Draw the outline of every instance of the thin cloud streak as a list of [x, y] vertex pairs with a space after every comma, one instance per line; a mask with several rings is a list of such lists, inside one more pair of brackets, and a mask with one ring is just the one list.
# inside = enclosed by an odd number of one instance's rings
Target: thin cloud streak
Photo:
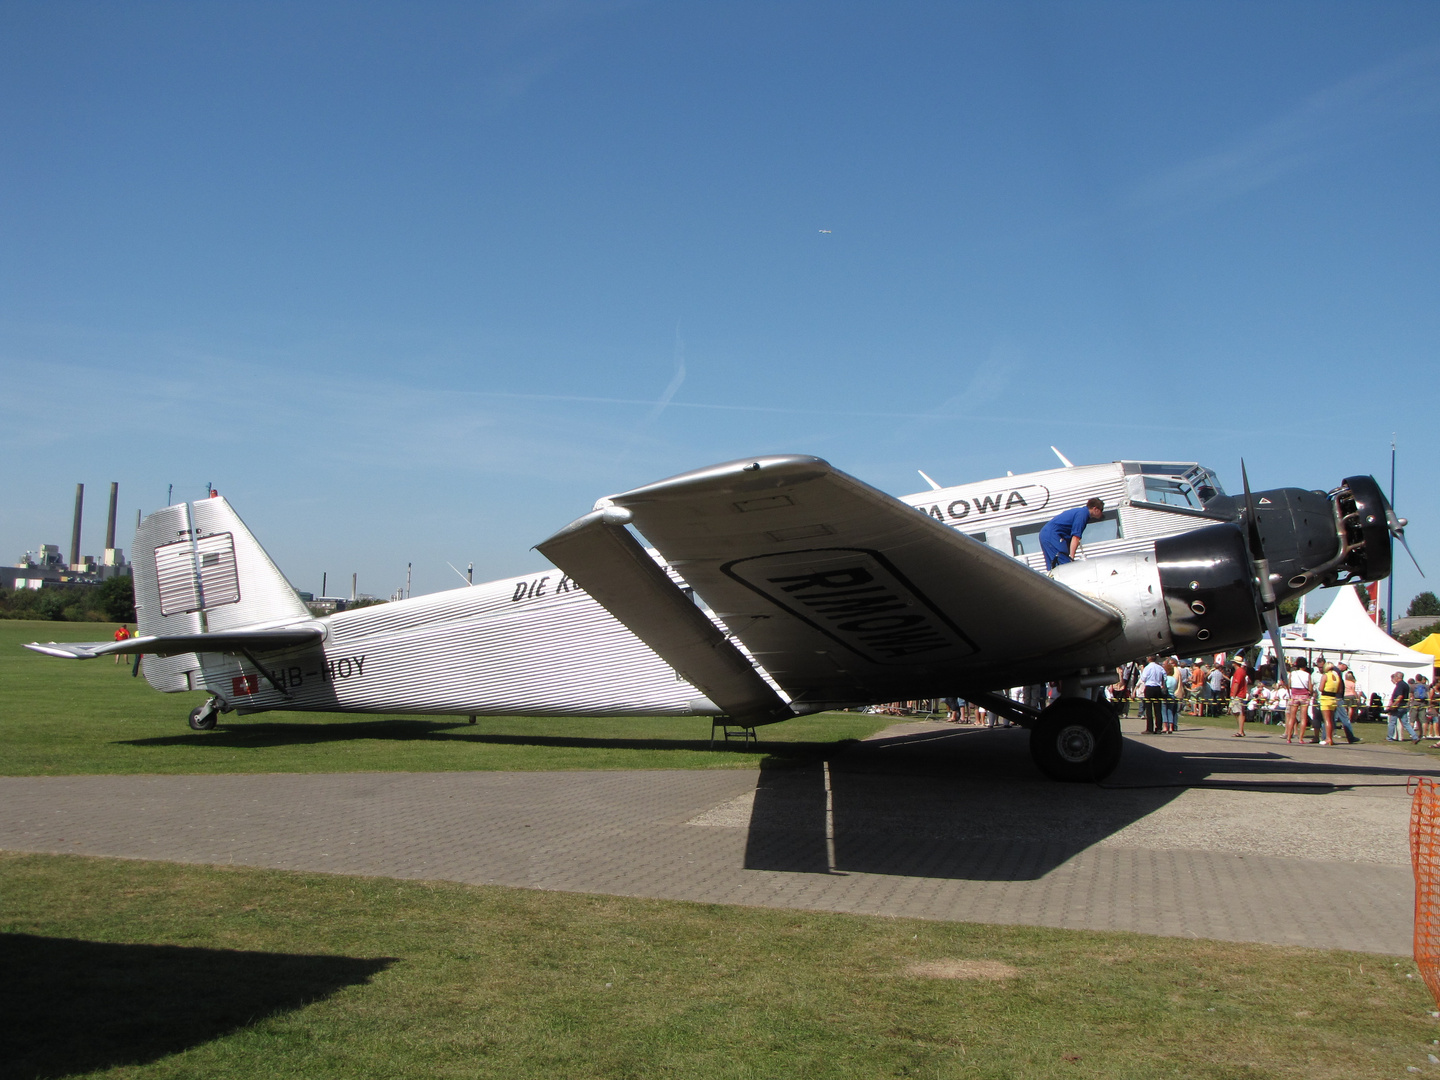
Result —
[[1431, 44], [1349, 77], [1308, 97], [1298, 106], [1222, 148], [1165, 171], [1138, 186], [1131, 194], [1131, 203], [1144, 208], [1181, 213], [1237, 197], [1268, 185], [1288, 174], [1329, 158], [1340, 156], [1404, 120], [1440, 112], [1440, 44]]
[[[1253, 429], [1231, 429], [1212, 426], [1187, 427], [1170, 424], [1134, 424], [1112, 420], [1081, 420], [1060, 416], [991, 413], [963, 417], [965, 425], [979, 423], [1045, 425], [1125, 431], [1146, 431], [1200, 433], [1214, 435], [1253, 436]], [[671, 401], [670, 408], [842, 419], [854, 418], [915, 421], [919, 417], [938, 420], [947, 419], [943, 414], [919, 411], [823, 410], [790, 408], [779, 406], [740, 405], [696, 402]], [[468, 390], [461, 392], [472, 396], [519, 400], [644, 407], [654, 407], [651, 400], [573, 395], [534, 394]], [[1296, 436], [1304, 432], [1295, 429]]]
[[655, 421], [667, 408], [686, 379], [685, 345], [677, 322], [675, 342], [675, 350], [676, 370], [675, 374], [652, 411], [645, 421], [647, 425]]
[[[603, 486], [616, 468], [606, 462], [616, 449], [635, 452], [638, 426], [620, 414], [590, 409], [545, 410], [546, 405], [604, 406], [655, 413], [656, 399], [476, 390], [418, 389], [383, 379], [354, 379], [340, 387], [324, 377], [303, 375], [290, 379], [290, 393], [278, 398], [233, 397], [223, 421], [206, 425], [207, 455], [245, 453], [253, 470], [291, 474], [299, 467], [315, 479], [362, 469], [378, 477], [441, 461], [455, 475], [591, 478]], [[143, 458], [173, 453], [174, 432], [213, 413], [216, 386], [267, 386], [269, 370], [230, 359], [190, 355], [179, 372], [132, 374], [101, 401], [58, 417], [40, 417], [16, 402], [0, 403], [0, 445], [19, 459], [76, 444], [102, 445], [118, 440]], [[778, 438], [769, 425], [754, 430], [726, 423], [691, 452], [725, 457], [781, 449], [818, 451], [840, 431], [853, 438], [856, 420], [875, 422], [876, 434], [938, 423], [957, 433], [982, 428], [994, 439], [1009, 430], [1093, 430], [1118, 433], [1192, 434], [1239, 439], [1253, 438], [1253, 430], [1134, 422], [1112, 416], [1077, 417], [1004, 409], [952, 415], [930, 409], [888, 410], [799, 408], [780, 404], [733, 404], [679, 401], [667, 390], [664, 408], [731, 415], [784, 416], [809, 421]], [[100, 381], [107, 373], [77, 364], [51, 373], [78, 386]], [[658, 462], [677, 456], [667, 440], [650, 440], [645, 456]], [[500, 402], [531, 403], [535, 408], [500, 407]], [[329, 435], [315, 443], [304, 437], [319, 431]]]

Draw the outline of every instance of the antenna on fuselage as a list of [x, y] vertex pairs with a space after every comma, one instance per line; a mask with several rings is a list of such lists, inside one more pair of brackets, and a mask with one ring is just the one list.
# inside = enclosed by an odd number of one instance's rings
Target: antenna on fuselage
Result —
[[1060, 452], [1054, 445], [1050, 447], [1065, 467], [1070, 468], [1075, 467], [1073, 463]]
[[916, 470], [922, 478], [927, 482], [932, 490], [942, 490], [942, 486], [933, 479], [922, 470]]

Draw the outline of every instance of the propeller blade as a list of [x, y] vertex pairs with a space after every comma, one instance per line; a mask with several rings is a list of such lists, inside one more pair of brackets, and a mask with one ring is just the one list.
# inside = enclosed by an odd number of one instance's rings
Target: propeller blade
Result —
[[1247, 538], [1252, 559], [1257, 560], [1264, 559], [1263, 543], [1259, 531], [1256, 508], [1248, 479], [1248, 475], [1245, 464], [1242, 458], [1242, 480], [1244, 491]]
[[1273, 606], [1265, 610], [1263, 614], [1276, 656], [1276, 674], [1277, 682], [1285, 678], [1286, 668], [1286, 660], [1282, 644], [1277, 611]]
[[1244, 491], [1248, 547], [1253, 567], [1258, 583], [1263, 604], [1262, 612], [1273, 612], [1276, 606], [1276, 596], [1259, 529], [1256, 507], [1249, 483], [1245, 464], [1242, 457], [1242, 480]]
[[1407, 520], [1399, 517], [1386, 500], [1387, 525], [1393, 538], [1397, 539], [1401, 542], [1420, 575], [1425, 578], [1424, 573], [1408, 544], [1405, 534], [1405, 528], [1408, 524]]
[[1392, 534], [1401, 542], [1422, 578], [1425, 577], [1424, 573], [1409, 546], [1404, 534], [1404, 530], [1400, 529]]
[[1286, 662], [1283, 646], [1281, 642], [1277, 608], [1277, 599], [1259, 528], [1256, 507], [1248, 479], [1248, 473], [1242, 457], [1242, 482], [1244, 491], [1248, 546], [1253, 569], [1258, 583], [1262, 602], [1261, 612], [1275, 652], [1277, 680], [1285, 678]]

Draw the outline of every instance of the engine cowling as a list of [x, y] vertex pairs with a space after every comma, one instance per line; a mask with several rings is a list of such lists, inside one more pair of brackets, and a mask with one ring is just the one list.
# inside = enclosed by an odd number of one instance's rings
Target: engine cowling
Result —
[[1227, 522], [1155, 541], [1156, 563], [1171, 636], [1171, 649], [1176, 655], [1191, 656], [1251, 645], [1263, 634], [1262, 603], [1244, 535], [1240, 527]]
[[1223, 523], [1155, 541], [1153, 550], [1101, 556], [1059, 566], [1051, 574], [1056, 580], [1115, 609], [1124, 618], [1119, 635], [1086, 651], [1096, 664], [1119, 664], [1149, 654], [1172, 653], [1183, 656], [1194, 656], [1251, 645], [1263, 634], [1261, 599], [1243, 532], [1237, 524]]
[[1259, 537], [1258, 550], [1251, 550], [1247, 504], [1226, 495], [1207, 503], [1207, 511], [1234, 515], [1234, 519], [1154, 541], [1153, 550], [1097, 557], [1055, 568], [1055, 579], [1110, 606], [1124, 617], [1121, 632], [1106, 642], [1084, 649], [1087, 664], [1106, 665], [1160, 652], [1192, 656], [1249, 646], [1260, 639], [1265, 629], [1265, 610], [1257, 571], [1266, 562], [1276, 602], [1336, 583], [1374, 580], [1389, 574], [1392, 566], [1392, 516], [1388, 502], [1372, 477], [1355, 475], [1329, 494], [1292, 487], [1256, 492], [1253, 503]]
[[1372, 476], [1356, 476], [1345, 479], [1337, 495], [1343, 538], [1345, 563], [1342, 569], [1361, 581], [1379, 581], [1389, 576], [1393, 567], [1393, 547], [1388, 519], [1389, 503]]
[[[1298, 488], [1278, 488], [1254, 492], [1253, 499], [1261, 544], [1270, 569], [1270, 583], [1279, 602], [1293, 598], [1313, 589], [1348, 582], [1380, 580], [1390, 575], [1393, 557], [1389, 521], [1390, 506], [1372, 476], [1352, 476], [1330, 493]], [[1229, 516], [1247, 528], [1248, 511], [1242, 498], [1223, 495], [1206, 503], [1206, 511]]]

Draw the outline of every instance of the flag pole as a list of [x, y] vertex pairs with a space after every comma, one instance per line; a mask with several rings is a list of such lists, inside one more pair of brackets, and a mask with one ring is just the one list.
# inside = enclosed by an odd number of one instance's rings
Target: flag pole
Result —
[[[1386, 633], [1393, 635], [1394, 585], [1393, 565], [1387, 584]], [[1393, 509], [1395, 501], [1396, 451], [1395, 434], [1392, 432], [1392, 444], [1390, 486], [1390, 504]]]

